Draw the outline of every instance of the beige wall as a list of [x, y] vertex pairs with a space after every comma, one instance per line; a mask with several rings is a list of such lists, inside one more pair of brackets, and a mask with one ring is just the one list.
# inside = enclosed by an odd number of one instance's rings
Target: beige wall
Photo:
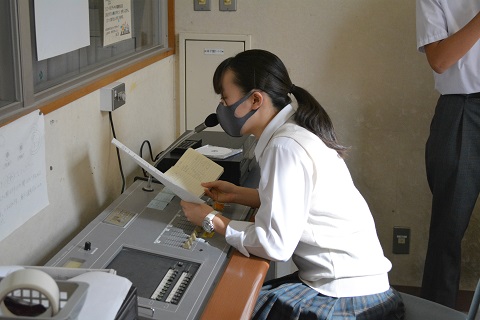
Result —
[[[120, 194], [122, 183], [115, 148], [111, 144], [112, 134], [108, 114], [99, 111], [100, 91], [98, 90], [60, 109], [45, 115], [45, 135], [48, 196], [50, 204], [0, 243], [0, 265], [30, 265], [43, 264], [55, 254]], [[117, 138], [134, 151], [138, 152], [143, 141], [150, 140], [155, 155], [174, 140], [175, 125], [174, 81], [175, 71], [175, 57], [170, 57], [119, 80], [126, 84], [126, 104], [112, 113]], [[127, 186], [131, 184], [135, 175], [142, 175], [134, 162], [122, 157], [123, 168], [126, 175]], [[144, 148], [144, 154], [148, 154], [148, 150]]]
[[[251, 34], [253, 47], [267, 49], [279, 55], [289, 69], [294, 83], [311, 91], [331, 115], [342, 143], [352, 147], [347, 161], [357, 186], [370, 204], [385, 253], [393, 263], [390, 279], [393, 284], [419, 286], [425, 255], [431, 196], [426, 183], [423, 158], [424, 144], [437, 96], [433, 89], [432, 76], [424, 57], [415, 50], [415, 1], [355, 0], [239, 0], [237, 12], [218, 12], [218, 1], [212, 1], [212, 12], [194, 12], [192, 1], [182, 0], [176, 2], [176, 32]], [[110, 144], [112, 136], [107, 114], [99, 112], [99, 90], [45, 116], [46, 129], [47, 179], [50, 205], [0, 243], [0, 264], [40, 264], [46, 261], [119, 195], [121, 184], [115, 150]], [[175, 94], [178, 90], [175, 57], [170, 57], [120, 80], [126, 83], [127, 104], [112, 114], [118, 139], [134, 150], [139, 150], [141, 143], [148, 138], [156, 154], [174, 140], [176, 130], [177, 104]], [[462, 289], [473, 289], [479, 275], [478, 268], [480, 258], [478, 254], [479, 212], [477, 207], [464, 243]], [[406, 226], [411, 228], [412, 236], [411, 253], [407, 255], [392, 255], [392, 226]], [[132, 163], [124, 159], [123, 163], [128, 185], [141, 171]]]
[[[423, 55], [416, 51], [415, 30], [415, 1], [355, 0], [238, 0], [237, 12], [220, 12], [217, 1], [212, 1], [212, 10], [208, 12], [194, 12], [192, 1], [176, 1], [176, 32], [248, 34], [252, 36], [252, 47], [270, 50], [279, 56], [285, 63], [295, 84], [304, 87], [316, 96], [331, 116], [341, 142], [351, 148], [347, 161], [355, 183], [369, 203], [375, 219], [379, 236], [386, 255], [394, 265], [389, 277], [393, 284], [420, 286], [428, 232], [431, 195], [426, 182], [424, 163], [424, 146], [437, 97], [433, 87], [432, 74]], [[464, 243], [462, 289], [473, 289], [479, 276], [478, 225], [479, 210], [476, 211]], [[392, 255], [392, 226], [406, 226], [411, 228], [411, 250], [409, 255]]]

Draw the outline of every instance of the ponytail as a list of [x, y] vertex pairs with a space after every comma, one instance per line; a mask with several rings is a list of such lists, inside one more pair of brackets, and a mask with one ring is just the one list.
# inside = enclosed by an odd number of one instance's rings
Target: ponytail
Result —
[[290, 93], [294, 96], [297, 101], [298, 107], [294, 116], [295, 121], [301, 126], [318, 136], [328, 147], [337, 151], [338, 155], [343, 159], [346, 155], [347, 148], [339, 144], [337, 140], [332, 121], [325, 110], [315, 98], [306, 90], [292, 84], [290, 88]]

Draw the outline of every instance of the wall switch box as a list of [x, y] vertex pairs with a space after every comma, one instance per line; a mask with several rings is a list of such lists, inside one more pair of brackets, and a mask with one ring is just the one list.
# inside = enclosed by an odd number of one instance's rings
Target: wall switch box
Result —
[[219, 0], [219, 10], [222, 11], [235, 11], [237, 10], [236, 6], [237, 2], [236, 0]]
[[100, 89], [100, 110], [103, 111], [111, 112], [115, 110], [126, 103], [125, 83], [115, 82]]
[[393, 230], [393, 245], [392, 252], [395, 254], [409, 254], [410, 244], [410, 228], [406, 227], [394, 227]]
[[194, 0], [194, 11], [210, 11], [211, 9], [211, 5], [210, 1], [212, 0]]

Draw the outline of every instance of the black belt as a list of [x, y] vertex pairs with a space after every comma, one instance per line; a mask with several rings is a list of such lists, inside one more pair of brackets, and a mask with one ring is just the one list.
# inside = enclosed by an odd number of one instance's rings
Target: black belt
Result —
[[480, 99], [480, 92], [476, 92], [478, 93], [464, 94], [447, 94], [444, 96], [457, 96], [462, 97], [468, 99]]
[[469, 98], [473, 98], [475, 99], [480, 98], [480, 92], [476, 92], [478, 93], [467, 94], [466, 97]]

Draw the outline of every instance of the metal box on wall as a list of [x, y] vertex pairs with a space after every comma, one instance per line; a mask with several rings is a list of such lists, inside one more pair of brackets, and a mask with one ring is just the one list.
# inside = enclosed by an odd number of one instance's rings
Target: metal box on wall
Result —
[[[249, 35], [207, 34], [179, 33], [179, 59], [180, 95], [179, 99], [180, 105], [180, 133], [193, 128], [204, 121], [206, 116], [213, 112], [220, 101], [219, 96], [214, 92], [212, 82], [213, 75], [216, 68], [223, 60], [236, 54], [251, 48], [251, 41]], [[220, 127], [207, 129], [213, 131], [220, 131]]]

